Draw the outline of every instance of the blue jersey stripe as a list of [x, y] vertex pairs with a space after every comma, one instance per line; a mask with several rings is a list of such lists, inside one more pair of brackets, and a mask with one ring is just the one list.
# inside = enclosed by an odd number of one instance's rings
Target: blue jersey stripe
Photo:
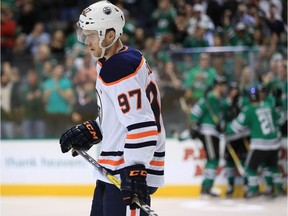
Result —
[[[147, 169], [147, 173], [153, 175], [163, 176], [164, 175], [164, 171], [162, 170], [157, 170]], [[106, 168], [109, 172], [110, 173], [113, 175], [115, 175], [120, 174], [120, 172], [125, 168], [117, 170], [114, 171], [107, 168]]]
[[134, 149], [146, 147], [152, 146], [156, 146], [157, 142], [158, 141], [147, 141], [149, 142], [134, 143], [126, 143], [124, 147], [124, 148], [129, 149]]
[[156, 122], [154, 121], [150, 121], [148, 122], [144, 122], [138, 123], [131, 125], [130, 124], [127, 128], [129, 132], [130, 131], [136, 129], [147, 127], [154, 126], [156, 126]]
[[121, 156], [125, 153], [122, 151], [102, 151], [100, 155], [103, 156]]
[[165, 157], [165, 152], [155, 152], [154, 155], [156, 157]]

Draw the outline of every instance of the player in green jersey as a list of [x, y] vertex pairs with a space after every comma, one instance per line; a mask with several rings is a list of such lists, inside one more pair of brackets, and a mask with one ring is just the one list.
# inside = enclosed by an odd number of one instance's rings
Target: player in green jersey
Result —
[[248, 189], [245, 193], [244, 197], [249, 198], [254, 197], [259, 195], [258, 189], [259, 185], [258, 184], [257, 169], [264, 164], [272, 174], [272, 179], [266, 179], [268, 186], [272, 188], [276, 195], [281, 189], [280, 172], [277, 164], [278, 160], [278, 153], [280, 146], [280, 134], [278, 126], [282, 119], [280, 113], [275, 111], [269, 103], [261, 101], [259, 91], [258, 89], [252, 88], [250, 92], [250, 98], [251, 104], [245, 107], [234, 120], [226, 125], [226, 133], [238, 133], [247, 128], [250, 130], [251, 140], [250, 148], [246, 160], [245, 164], [248, 183]]
[[287, 61], [279, 65], [278, 75], [279, 79], [278, 85], [280, 90], [277, 95], [278, 97], [278, 101], [281, 100], [281, 105], [283, 106], [279, 107], [279, 108], [283, 110], [284, 114], [284, 120], [280, 127], [282, 138], [282, 142], [281, 153], [279, 159], [279, 164], [282, 171], [282, 178], [283, 186], [287, 194], [287, 187], [288, 179], [287, 181], [288, 171], [288, 167], [287, 146], [287, 134], [288, 130], [287, 127], [288, 111], [287, 104], [288, 106], [287, 95], [288, 88], [287, 69]]
[[220, 133], [221, 125], [223, 114], [225, 110], [226, 105], [224, 103], [223, 97], [227, 91], [226, 80], [224, 77], [217, 76], [215, 79], [214, 84], [212, 91], [208, 92], [206, 97], [201, 98], [192, 108], [191, 113], [191, 117], [192, 125], [191, 134], [192, 138], [199, 138], [203, 144], [206, 154], [207, 159], [204, 174], [204, 178], [202, 184], [201, 194], [218, 195], [220, 194], [215, 194], [211, 191], [214, 181], [216, 174], [216, 170], [218, 166], [220, 154], [219, 150], [220, 144]]
[[[279, 64], [278, 76], [271, 82], [266, 84], [264, 91], [266, 88], [266, 93], [264, 93], [264, 97], [265, 101], [270, 102], [274, 106], [276, 111], [280, 113], [281, 111], [284, 115], [284, 119], [279, 126], [280, 128], [282, 140], [281, 141], [281, 146], [279, 154], [278, 162], [281, 172], [281, 176], [283, 187], [283, 191], [287, 190], [287, 167], [288, 162], [287, 157], [287, 89], [287, 67], [283, 64]], [[264, 174], [268, 176], [272, 174], [264, 168]], [[265, 194], [269, 194], [269, 187], [268, 189]]]
[[[240, 165], [243, 171], [244, 171], [243, 167], [245, 159], [247, 155], [247, 152], [249, 148], [250, 138], [250, 132], [248, 129], [241, 132], [242, 133], [232, 134], [226, 135], [226, 142], [225, 155], [224, 155], [226, 163], [225, 164], [226, 174], [228, 182], [228, 186], [226, 192], [226, 196], [232, 195], [234, 191], [234, 186], [236, 186], [239, 181], [235, 181], [236, 178], [243, 181], [243, 178], [239, 178], [244, 176], [245, 172], [242, 173], [239, 167]], [[224, 113], [225, 122], [229, 122], [236, 118], [239, 113], [244, 105], [244, 101], [237, 82], [230, 82], [229, 85], [229, 91], [228, 95], [226, 99], [229, 109]], [[227, 145], [230, 145], [231, 150]], [[237, 166], [237, 163], [241, 164]]]

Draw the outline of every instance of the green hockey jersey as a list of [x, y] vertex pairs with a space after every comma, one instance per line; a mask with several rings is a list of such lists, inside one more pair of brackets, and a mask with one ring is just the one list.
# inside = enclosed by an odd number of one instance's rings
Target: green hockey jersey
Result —
[[205, 96], [205, 93], [208, 88], [213, 85], [213, 82], [217, 74], [215, 69], [211, 67], [205, 68], [207, 69], [203, 69], [199, 66], [197, 66], [193, 68], [188, 72], [188, 76], [186, 80], [185, 81], [185, 88], [191, 88], [192, 92], [192, 97], [198, 100]]
[[200, 133], [203, 134], [208, 135], [219, 136], [219, 132], [216, 128], [223, 119], [224, 113], [228, 106], [228, 105], [224, 99], [219, 98], [214, 95], [213, 91], [212, 91], [208, 93], [206, 98], [204, 98], [204, 97], [197, 101], [197, 102], [192, 108], [191, 112], [191, 116], [190, 116], [193, 123], [196, 123], [199, 127]]
[[[227, 98], [225, 100], [226, 105], [228, 105], [228, 107], [229, 108], [225, 109], [224, 116], [224, 121], [226, 122], [230, 122], [237, 117], [242, 108], [248, 104], [246, 99], [244, 97], [240, 96], [236, 102], [232, 103], [232, 101]], [[225, 137], [228, 142], [240, 139], [244, 137], [246, 137], [250, 135], [250, 133], [249, 129], [246, 128], [246, 129], [238, 133], [225, 134], [227, 135]]]
[[255, 106], [251, 104], [246, 106], [234, 120], [226, 125], [226, 132], [229, 134], [234, 133], [238, 133], [242, 131], [247, 128], [250, 130], [251, 140], [251, 149], [266, 150], [274, 150], [280, 147], [280, 136], [278, 124], [283, 120], [283, 115], [280, 113], [275, 111], [272, 106], [268, 103], [263, 102]]

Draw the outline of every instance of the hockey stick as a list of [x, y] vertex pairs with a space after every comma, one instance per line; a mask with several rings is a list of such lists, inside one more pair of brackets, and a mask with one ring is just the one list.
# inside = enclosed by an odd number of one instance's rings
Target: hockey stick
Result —
[[230, 142], [226, 141], [226, 145], [227, 149], [229, 152], [234, 161], [236, 166], [238, 170], [240, 175], [243, 176], [245, 175], [245, 171], [241, 163], [239, 158], [236, 153], [234, 149], [231, 145]]
[[[184, 97], [183, 96], [179, 98], [179, 102], [181, 109], [185, 115], [186, 119], [187, 126], [188, 128], [188, 132], [189, 136], [187, 136], [187, 131], [187, 129], [181, 132], [179, 135], [178, 139], [181, 141], [183, 141], [190, 138], [190, 133], [189, 131], [191, 126], [191, 122], [188, 112], [189, 112], [189, 108], [186, 101]], [[183, 139], [182, 136], [183, 134], [186, 135], [186, 137], [185, 135]]]
[[[81, 150], [72, 149], [74, 150], [78, 153], [91, 164], [101, 173], [105, 176], [106, 176], [108, 180], [110, 180], [119, 190], [121, 187], [121, 181], [117, 178], [111, 174], [109, 172], [106, 168], [102, 166], [93, 158], [83, 150], [79, 149]], [[144, 201], [140, 200], [139, 200], [137, 196], [134, 196], [133, 200], [133, 204], [134, 203], [138, 206], [145, 212], [150, 216], [157, 216], [159, 215], [155, 213]]]
[[[240, 175], [243, 176], [245, 175], [245, 171], [243, 167], [239, 158], [234, 149], [231, 145], [230, 143], [225, 140], [226, 146], [229, 153], [234, 161], [236, 167]], [[219, 119], [216, 115], [211, 108], [210, 104], [207, 101], [206, 106], [206, 107], [212, 118], [215, 124], [219, 124], [220, 120]], [[223, 136], [225, 137], [224, 133]]]
[[[187, 130], [189, 135], [187, 139], [191, 138], [190, 139], [193, 145], [194, 146], [197, 153], [197, 156], [195, 153], [195, 157], [201, 156], [200, 155], [201, 147], [199, 147], [197, 143], [195, 141], [191, 136], [189, 131], [192, 124], [192, 122], [189, 115], [189, 107], [185, 99], [185, 97], [180, 97], [179, 100], [180, 106], [186, 117], [188, 129], [185, 130], [181, 133], [180, 132], [179, 138], [181, 138], [181, 135], [187, 133]], [[199, 138], [195, 138], [198, 139], [199, 141]], [[182, 141], [184, 140], [183, 138]], [[180, 140], [181, 142], [181, 139]]]
[[189, 112], [189, 108], [186, 101], [184, 97], [180, 97], [179, 100], [180, 105], [183, 112], [186, 114]]

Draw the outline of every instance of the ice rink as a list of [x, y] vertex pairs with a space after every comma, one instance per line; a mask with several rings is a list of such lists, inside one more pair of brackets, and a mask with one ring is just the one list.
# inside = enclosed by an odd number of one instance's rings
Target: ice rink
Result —
[[[218, 199], [213, 198], [207, 199], [171, 198], [153, 198], [152, 208], [157, 212], [159, 216], [240, 216], [287, 216], [287, 197], [282, 197], [273, 199], [269, 199], [262, 197], [251, 199], [250, 200], [238, 199]], [[91, 199], [87, 197], [12, 197], [9, 196], [5, 197], [1, 197], [1, 216], [89, 216], [89, 214]]]

